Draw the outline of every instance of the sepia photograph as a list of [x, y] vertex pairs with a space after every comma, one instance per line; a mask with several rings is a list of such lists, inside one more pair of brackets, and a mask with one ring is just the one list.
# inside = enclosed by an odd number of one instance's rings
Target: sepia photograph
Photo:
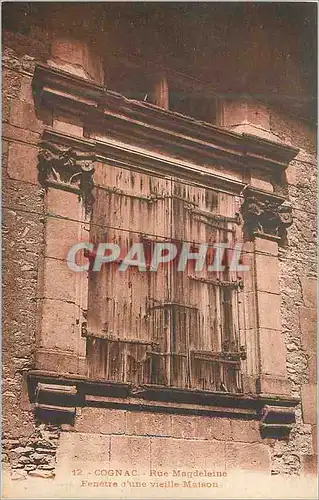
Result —
[[228, 2], [6, 1], [1, 3], [2, 37], [2, 498], [23, 499], [316, 499], [318, 495], [317, 446], [317, 18], [318, 2]]

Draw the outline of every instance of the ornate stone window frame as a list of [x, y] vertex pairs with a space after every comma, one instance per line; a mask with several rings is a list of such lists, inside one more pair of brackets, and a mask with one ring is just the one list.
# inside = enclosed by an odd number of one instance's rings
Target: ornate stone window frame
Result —
[[[46, 216], [53, 214], [62, 221], [68, 219], [77, 224], [77, 236], [81, 242], [88, 237], [94, 175], [94, 162], [110, 162], [115, 166], [132, 166], [142, 172], [155, 172], [160, 168], [163, 174], [173, 172], [202, 185], [227, 190], [243, 200], [239, 208], [244, 224], [247, 250], [256, 280], [248, 287], [245, 300], [250, 301], [253, 319], [248, 340], [259, 355], [249, 354], [252, 368], [247, 369], [243, 395], [221, 394], [147, 386], [136, 388], [126, 384], [87, 379], [85, 365], [85, 340], [87, 305], [87, 280], [83, 273], [75, 278], [70, 291], [73, 313], [62, 311], [75, 325], [71, 344], [66, 348], [57, 336], [56, 344], [46, 343], [44, 323], [48, 308], [45, 292], [54, 276], [50, 267], [50, 254], [44, 257], [41, 299], [39, 309], [39, 326], [35, 369], [28, 374], [30, 399], [37, 411], [74, 416], [77, 406], [88, 404], [119, 407], [136, 406], [149, 409], [226, 415], [230, 413], [239, 417], [260, 419], [262, 432], [274, 435], [289, 432], [294, 418], [293, 407], [298, 404], [298, 399], [291, 397], [285, 369], [285, 350], [280, 330], [280, 296], [278, 284], [274, 288], [264, 276], [265, 265], [278, 278], [278, 245], [292, 221], [292, 208], [284, 197], [274, 192], [279, 191], [285, 168], [298, 152], [296, 148], [276, 143], [247, 134], [237, 134], [142, 102], [132, 101], [101, 86], [49, 66], [38, 65], [34, 74], [33, 87], [37, 109], [51, 110], [54, 116], [44, 131], [39, 146], [39, 181], [46, 191]], [[255, 182], [258, 175], [271, 181], [269, 190], [258, 189]], [[63, 126], [66, 116], [76, 124], [72, 133], [66, 132]], [[275, 359], [269, 346], [274, 340], [279, 345]], [[274, 324], [266, 314], [269, 307], [276, 311]], [[49, 239], [53, 229], [47, 223], [45, 239]], [[221, 175], [224, 169], [242, 175]], [[61, 207], [58, 203], [59, 192], [65, 193]], [[145, 149], [146, 141], [153, 145], [152, 151]], [[212, 162], [217, 169], [207, 167]], [[101, 137], [101, 130], [108, 132]]]

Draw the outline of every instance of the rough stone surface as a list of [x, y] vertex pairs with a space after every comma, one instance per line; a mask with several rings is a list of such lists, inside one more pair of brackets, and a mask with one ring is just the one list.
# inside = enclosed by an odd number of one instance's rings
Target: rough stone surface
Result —
[[124, 410], [111, 410], [103, 408], [89, 408], [83, 408], [82, 414], [76, 419], [75, 430], [82, 433], [92, 433], [92, 432], [100, 434], [124, 434], [125, 430], [125, 419], [126, 415]]

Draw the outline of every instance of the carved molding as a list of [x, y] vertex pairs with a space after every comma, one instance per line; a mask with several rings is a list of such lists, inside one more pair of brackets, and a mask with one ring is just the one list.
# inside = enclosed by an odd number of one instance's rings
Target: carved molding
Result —
[[292, 208], [288, 201], [277, 200], [259, 199], [254, 196], [247, 196], [241, 207], [241, 211], [244, 221], [244, 229], [247, 235], [252, 239], [256, 233], [267, 235], [274, 238], [282, 238], [286, 230], [293, 223]]
[[36, 415], [40, 420], [57, 421], [68, 423], [72, 422], [76, 414], [77, 396], [77, 387], [74, 385], [64, 385], [53, 383], [46, 383], [38, 382], [35, 391], [35, 409]]
[[38, 164], [39, 180], [43, 186], [56, 185], [64, 189], [70, 189], [78, 193], [80, 198], [84, 204], [87, 214], [91, 211], [94, 200], [92, 192], [93, 188], [93, 178], [94, 168], [93, 163], [96, 158], [94, 153], [88, 152], [79, 152], [71, 147], [63, 147], [49, 141], [42, 140], [40, 144], [41, 149], [38, 154]]
[[285, 406], [281, 406], [265, 405], [262, 409], [261, 413], [260, 424], [260, 430], [263, 437], [286, 437], [290, 432], [292, 428], [292, 424], [295, 423], [295, 412], [294, 408]]

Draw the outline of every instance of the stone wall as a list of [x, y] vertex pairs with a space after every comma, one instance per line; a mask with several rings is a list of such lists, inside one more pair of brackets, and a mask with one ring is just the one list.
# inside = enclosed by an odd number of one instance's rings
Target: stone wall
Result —
[[25, 378], [26, 372], [33, 367], [33, 361], [37, 323], [38, 276], [43, 248], [43, 192], [37, 180], [37, 144], [45, 122], [36, 115], [32, 93], [31, 84], [35, 64], [45, 60], [47, 56], [47, 44], [43, 33], [33, 33], [31, 37], [4, 32], [3, 65], [3, 192], [4, 306], [3, 339], [3, 428], [5, 439], [14, 439], [26, 438], [32, 434], [34, 427], [34, 417], [30, 407]]

